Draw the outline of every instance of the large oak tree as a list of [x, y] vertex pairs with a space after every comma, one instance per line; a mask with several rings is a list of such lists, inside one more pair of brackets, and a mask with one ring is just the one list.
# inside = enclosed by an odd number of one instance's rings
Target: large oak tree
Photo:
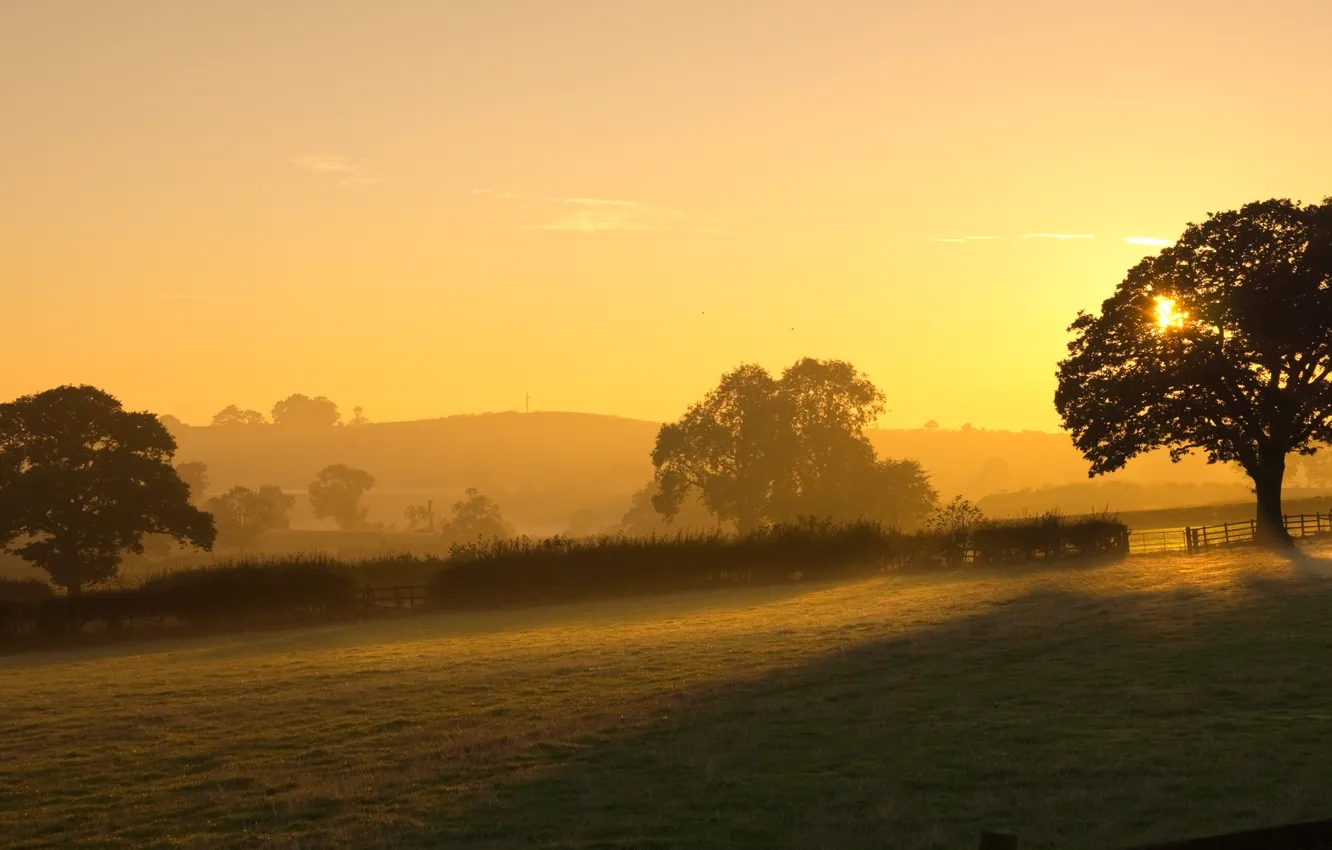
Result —
[[177, 443], [153, 413], [125, 411], [118, 399], [92, 386], [63, 386], [0, 405], [0, 547], [48, 571], [54, 583], [77, 595], [84, 587], [113, 577], [125, 552], [142, 554], [145, 535], [164, 535], [208, 550], [216, 535], [212, 517], [190, 504], [190, 489], [170, 463]]
[[1071, 327], [1070, 357], [1059, 364], [1055, 405], [1095, 475], [1121, 469], [1133, 456], [1166, 447], [1174, 460], [1197, 449], [1211, 462], [1237, 463], [1254, 481], [1260, 537], [1270, 541], [1288, 541], [1282, 522], [1281, 487], [1289, 454], [1311, 452], [1332, 435], [1332, 198], [1322, 204], [1302, 205], [1285, 199], [1251, 203], [1236, 211], [1211, 214], [1203, 224], [1190, 224], [1177, 243], [1134, 267], [1097, 314], [1081, 313]]
[[910, 525], [925, 518], [937, 498], [924, 473], [915, 462], [878, 460], [864, 432], [884, 410], [884, 395], [849, 363], [806, 358], [788, 367], [778, 379], [756, 365], [744, 365], [723, 376], [717, 387], [686, 411], [679, 421], [661, 427], [652, 457], [656, 472], [653, 505], [668, 519], [673, 517], [693, 492], [719, 521], [730, 522], [743, 534], [768, 523], [811, 517], [838, 520], [873, 519], [896, 525]]

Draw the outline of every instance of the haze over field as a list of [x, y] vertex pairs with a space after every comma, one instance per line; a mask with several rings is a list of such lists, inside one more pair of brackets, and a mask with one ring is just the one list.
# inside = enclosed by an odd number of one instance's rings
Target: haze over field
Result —
[[386, 421], [519, 408], [530, 390], [534, 406], [667, 422], [740, 361], [779, 368], [803, 356], [851, 360], [888, 394], [886, 429], [941, 425], [1056, 431], [1053, 370], [1075, 311], [1095, 307], [1131, 266], [1206, 213], [1268, 196], [1320, 200], [1332, 183], [1332, 113], [1322, 107], [1332, 86], [1332, 6], [1321, 0], [1284, 0], [1258, 7], [1242, 0], [1126, 0], [1112, 4], [971, 0], [924, 3], [568, 0], [175, 3], [170, 0], [47, 0], [0, 5], [0, 110], [9, 118], [0, 137], [0, 284], [11, 321], [0, 338], [0, 368], [0, 399], [81, 381], [107, 388], [127, 404], [203, 424], [224, 400], [259, 409], [292, 391], [320, 392]]
[[[533, 533], [563, 533], [576, 513], [586, 513], [592, 528], [615, 527], [628, 507], [630, 496], [654, 477], [650, 454], [661, 423], [584, 414], [538, 412], [462, 416], [428, 421], [369, 423], [361, 426], [292, 431], [276, 428], [177, 427], [181, 461], [208, 463], [211, 493], [265, 481], [301, 494], [316, 472], [333, 459], [375, 472], [378, 486], [365, 497], [373, 521], [398, 522], [405, 506], [432, 497], [442, 505], [475, 486], [499, 499], [507, 517], [521, 530]], [[961, 494], [973, 500], [1006, 493], [1006, 501], [994, 501], [995, 515], [1054, 509], [1077, 512], [1108, 507], [1122, 511], [1248, 499], [1242, 473], [1191, 458], [1176, 466], [1162, 453], [1141, 460], [1103, 481], [1087, 482], [1086, 465], [1064, 435], [1039, 432], [1007, 432], [970, 429], [871, 430], [867, 435], [880, 456], [919, 459], [944, 497]], [[302, 496], [292, 512], [295, 527], [319, 527]]]

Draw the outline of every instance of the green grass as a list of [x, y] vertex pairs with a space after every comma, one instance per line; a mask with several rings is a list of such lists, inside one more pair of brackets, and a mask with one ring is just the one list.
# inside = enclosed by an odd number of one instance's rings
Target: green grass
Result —
[[1332, 814], [1332, 586], [1313, 561], [1301, 568], [1252, 550], [1228, 556], [1142, 558], [1096, 567], [973, 570], [844, 584], [718, 592], [467, 615], [433, 615], [333, 627], [0, 657], [0, 833], [6, 846], [595, 847], [973, 848], [982, 827], [1016, 831], [1024, 847], [1108, 848]]

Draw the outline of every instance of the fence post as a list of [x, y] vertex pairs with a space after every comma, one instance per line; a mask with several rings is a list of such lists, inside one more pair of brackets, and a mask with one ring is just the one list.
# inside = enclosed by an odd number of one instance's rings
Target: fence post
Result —
[[1192, 527], [1186, 526], [1184, 532], [1185, 534], [1186, 554], [1194, 554], [1194, 544], [1193, 531]]
[[[1256, 527], [1256, 519], [1249, 521], [1250, 527], [1251, 540], [1257, 540]], [[1284, 522], [1283, 524], [1283, 530], [1284, 528]]]
[[1230, 542], [1229, 527], [1229, 523], [1225, 522], [1223, 525], [1224, 543], [1228, 546]]
[[1013, 835], [986, 831], [981, 833], [979, 850], [1016, 850], [1017, 846], [1017, 837]]

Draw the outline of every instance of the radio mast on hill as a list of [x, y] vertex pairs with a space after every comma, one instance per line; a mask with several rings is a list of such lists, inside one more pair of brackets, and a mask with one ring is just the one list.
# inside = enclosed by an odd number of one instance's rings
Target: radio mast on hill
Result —
[[530, 392], [526, 392], [525, 408], [525, 412], [530, 414]]

